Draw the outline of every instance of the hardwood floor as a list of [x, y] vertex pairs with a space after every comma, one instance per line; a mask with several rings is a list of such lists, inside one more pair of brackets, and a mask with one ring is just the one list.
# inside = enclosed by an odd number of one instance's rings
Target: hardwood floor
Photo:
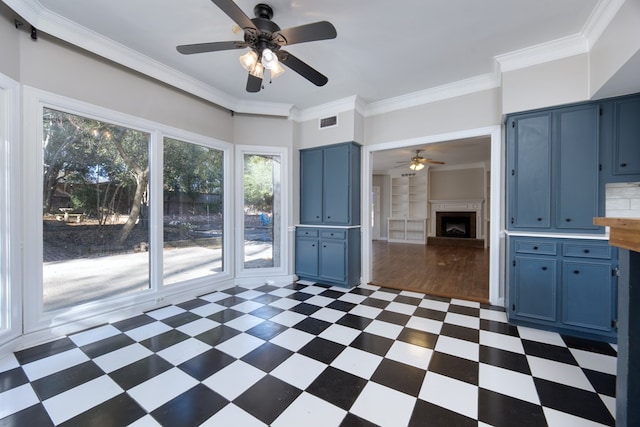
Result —
[[372, 246], [372, 284], [391, 288], [415, 291], [433, 295], [478, 301], [488, 303], [489, 297], [489, 249], [469, 247], [438, 245], [426, 245], [395, 243], [374, 240]]

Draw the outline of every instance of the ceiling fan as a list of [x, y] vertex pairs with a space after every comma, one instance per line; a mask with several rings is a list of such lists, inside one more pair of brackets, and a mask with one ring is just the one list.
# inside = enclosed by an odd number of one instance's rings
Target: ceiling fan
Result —
[[416, 154], [408, 161], [402, 161], [397, 163], [401, 163], [403, 164], [396, 167], [404, 166], [408, 164], [409, 168], [417, 171], [423, 169], [425, 166], [425, 164], [431, 164], [442, 165], [446, 162], [438, 161], [434, 160], [420, 156], [421, 150], [416, 150]]
[[264, 69], [268, 69], [272, 79], [284, 72], [280, 62], [317, 86], [323, 86], [328, 82], [328, 78], [292, 54], [282, 49], [282, 47], [294, 44], [335, 38], [337, 34], [335, 27], [327, 21], [312, 23], [286, 29], [282, 29], [272, 21], [273, 11], [269, 5], [261, 3], [256, 5], [254, 9], [255, 18], [251, 19], [239, 8], [233, 0], [212, 0], [212, 2], [231, 18], [244, 32], [244, 41], [224, 41], [183, 45], [177, 46], [178, 53], [187, 54], [192, 54], [237, 49], [250, 48], [249, 52], [240, 57], [240, 62], [249, 73], [246, 89], [249, 92], [259, 92], [262, 87]]

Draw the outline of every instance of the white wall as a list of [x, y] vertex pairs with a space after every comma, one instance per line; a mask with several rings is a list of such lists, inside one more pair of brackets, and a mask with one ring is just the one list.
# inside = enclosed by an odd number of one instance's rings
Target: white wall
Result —
[[14, 24], [14, 14], [4, 3], [0, 2], [0, 40], [3, 40], [0, 43], [0, 72], [17, 81], [19, 80], [19, 60], [18, 37], [28, 37], [25, 32], [16, 30]]
[[434, 169], [430, 171], [429, 180], [429, 199], [440, 200], [484, 199], [484, 176], [485, 170], [482, 168], [470, 168], [468, 169], [440, 170]]
[[[362, 144], [362, 141], [356, 139], [356, 133], [355, 129], [357, 120], [356, 115], [357, 113], [353, 110], [338, 113], [338, 126], [319, 129], [319, 118], [303, 121], [297, 124], [298, 129], [295, 142], [298, 149], [307, 148], [338, 143], [354, 141]], [[335, 114], [329, 113], [325, 116], [330, 116]]]

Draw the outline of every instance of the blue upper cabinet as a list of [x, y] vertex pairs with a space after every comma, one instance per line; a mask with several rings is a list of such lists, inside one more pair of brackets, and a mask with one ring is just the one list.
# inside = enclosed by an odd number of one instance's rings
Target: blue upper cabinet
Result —
[[508, 228], [514, 230], [578, 232], [602, 231], [600, 227], [592, 225], [593, 217], [599, 216], [599, 110], [597, 104], [578, 105], [510, 116], [507, 121], [508, 196]]
[[604, 101], [601, 105], [601, 122], [600, 137], [602, 142], [601, 151], [603, 173], [607, 182], [630, 182], [640, 181], [640, 96], [634, 95]]
[[310, 149], [300, 150], [300, 173], [301, 177], [300, 214], [302, 224], [341, 226], [351, 226], [360, 224], [360, 146], [355, 143], [344, 143]]

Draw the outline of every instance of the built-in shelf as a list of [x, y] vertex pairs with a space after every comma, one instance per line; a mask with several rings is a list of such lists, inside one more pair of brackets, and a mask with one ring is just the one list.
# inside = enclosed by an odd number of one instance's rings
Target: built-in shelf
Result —
[[426, 218], [419, 219], [399, 218], [401, 219], [392, 218], [388, 218], [388, 242], [397, 242], [421, 244], [426, 244]]
[[391, 216], [388, 220], [388, 242], [399, 242], [425, 244], [427, 231], [427, 212], [428, 200], [427, 196], [428, 190], [426, 173], [422, 173], [410, 176], [391, 177]]

